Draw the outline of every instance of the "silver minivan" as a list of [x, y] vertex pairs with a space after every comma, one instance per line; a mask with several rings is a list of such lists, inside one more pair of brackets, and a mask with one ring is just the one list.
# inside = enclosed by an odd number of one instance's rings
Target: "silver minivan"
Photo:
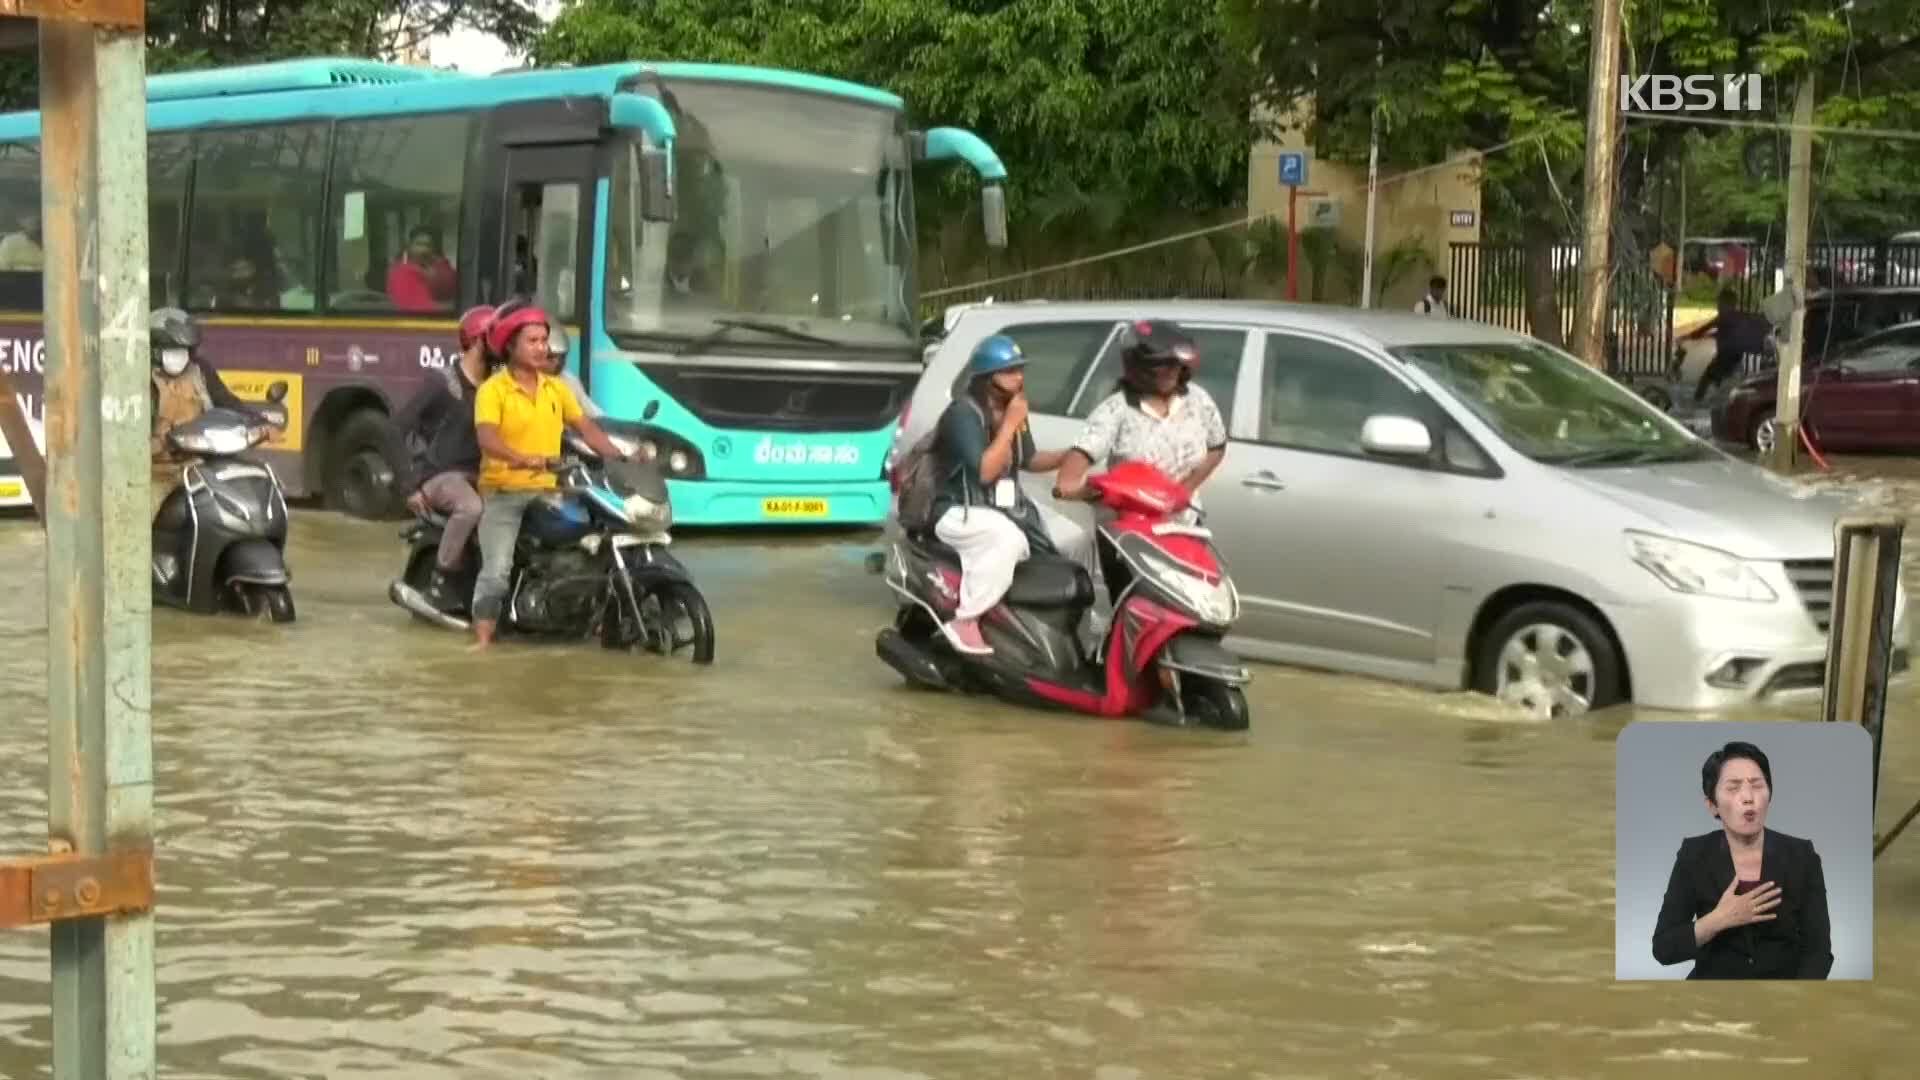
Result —
[[[1707, 443], [1618, 383], [1536, 339], [1476, 322], [1322, 306], [1174, 300], [1170, 301], [976, 304], [952, 312], [902, 423], [896, 451], [929, 433], [960, 382], [972, 347], [994, 333], [1012, 336], [1025, 350], [1033, 432], [1041, 448], [1070, 446], [1087, 414], [1115, 388], [1119, 324], [1138, 317], [1178, 322], [1197, 342], [1202, 358], [1196, 377], [1228, 417], [1231, 442], [1222, 465], [1201, 491], [1209, 526], [1242, 595], [1242, 615], [1227, 644], [1245, 657], [1452, 689], [1475, 688], [1543, 717], [1575, 715], [1616, 703], [1699, 711], [1766, 699], [1818, 695], [1823, 684], [1838, 496], [1810, 494]], [[1091, 528], [1090, 508], [1051, 499], [1051, 476], [1022, 478], [1041, 506]], [[1909, 636], [1904, 589], [1898, 598], [1896, 671], [1904, 678]]]

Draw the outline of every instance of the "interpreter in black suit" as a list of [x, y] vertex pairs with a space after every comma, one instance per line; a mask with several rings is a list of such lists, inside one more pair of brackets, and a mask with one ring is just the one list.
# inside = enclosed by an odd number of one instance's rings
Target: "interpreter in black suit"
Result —
[[1694, 960], [1688, 979], [1826, 979], [1833, 965], [1828, 905], [1821, 861], [1811, 841], [1765, 828], [1772, 790], [1768, 757], [1752, 743], [1731, 742], [1707, 757], [1702, 769], [1702, 788], [1709, 810], [1723, 825], [1716, 831], [1684, 839], [1678, 851], [1652, 938], [1653, 957], [1664, 966]]

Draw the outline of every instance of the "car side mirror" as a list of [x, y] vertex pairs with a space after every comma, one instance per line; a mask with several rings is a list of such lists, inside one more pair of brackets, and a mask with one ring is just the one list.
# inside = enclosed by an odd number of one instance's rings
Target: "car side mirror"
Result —
[[285, 400], [289, 389], [288, 383], [284, 380], [277, 380], [268, 387], [265, 395], [267, 403], [280, 404]]
[[1432, 453], [1433, 445], [1431, 433], [1424, 423], [1409, 417], [1383, 414], [1369, 417], [1364, 423], [1361, 438], [1362, 447], [1367, 453], [1390, 457], [1425, 458]]

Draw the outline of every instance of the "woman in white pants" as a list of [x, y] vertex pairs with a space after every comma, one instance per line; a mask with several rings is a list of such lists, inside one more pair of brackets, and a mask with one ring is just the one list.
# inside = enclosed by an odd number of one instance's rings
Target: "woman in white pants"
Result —
[[969, 361], [970, 377], [966, 392], [951, 404], [941, 418], [935, 450], [940, 462], [943, 480], [932, 505], [935, 535], [959, 554], [962, 570], [961, 598], [954, 618], [942, 628], [956, 651], [978, 655], [991, 654], [977, 621], [1003, 599], [1019, 564], [1034, 553], [1057, 554], [1037, 506], [1019, 487], [1018, 472], [1049, 473], [1059, 468], [1063, 451], [1037, 451], [1027, 424], [1027, 402], [1024, 396], [1024, 357], [1017, 343], [1005, 336], [993, 336], [977, 346]]

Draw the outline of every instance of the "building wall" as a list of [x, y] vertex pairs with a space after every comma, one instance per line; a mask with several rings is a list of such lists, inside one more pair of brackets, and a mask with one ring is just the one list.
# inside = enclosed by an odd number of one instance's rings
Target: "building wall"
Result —
[[[1377, 197], [1374, 280], [1377, 307], [1410, 307], [1424, 294], [1426, 279], [1435, 273], [1450, 277], [1450, 243], [1479, 241], [1482, 224], [1477, 156], [1389, 184], [1393, 170], [1382, 167]], [[1341, 244], [1356, 254], [1364, 249], [1367, 200], [1367, 167], [1364, 159], [1354, 164], [1317, 158], [1303, 131], [1288, 131], [1278, 141], [1256, 140], [1249, 157], [1248, 213], [1272, 212], [1282, 229], [1287, 222], [1288, 190], [1278, 181], [1281, 152], [1306, 152], [1307, 176], [1294, 210], [1302, 226], [1309, 218], [1309, 192], [1319, 193], [1338, 205], [1339, 223], [1335, 230]], [[1383, 294], [1380, 289], [1389, 251], [1406, 242], [1415, 241], [1429, 262], [1403, 272]], [[1350, 282], [1335, 268], [1324, 297], [1342, 303], [1358, 303], [1358, 274]], [[1303, 257], [1299, 275], [1299, 297], [1310, 298], [1312, 269]], [[1449, 283], [1456, 296], [1469, 283]], [[1465, 224], [1456, 222], [1455, 213], [1470, 215]]]

